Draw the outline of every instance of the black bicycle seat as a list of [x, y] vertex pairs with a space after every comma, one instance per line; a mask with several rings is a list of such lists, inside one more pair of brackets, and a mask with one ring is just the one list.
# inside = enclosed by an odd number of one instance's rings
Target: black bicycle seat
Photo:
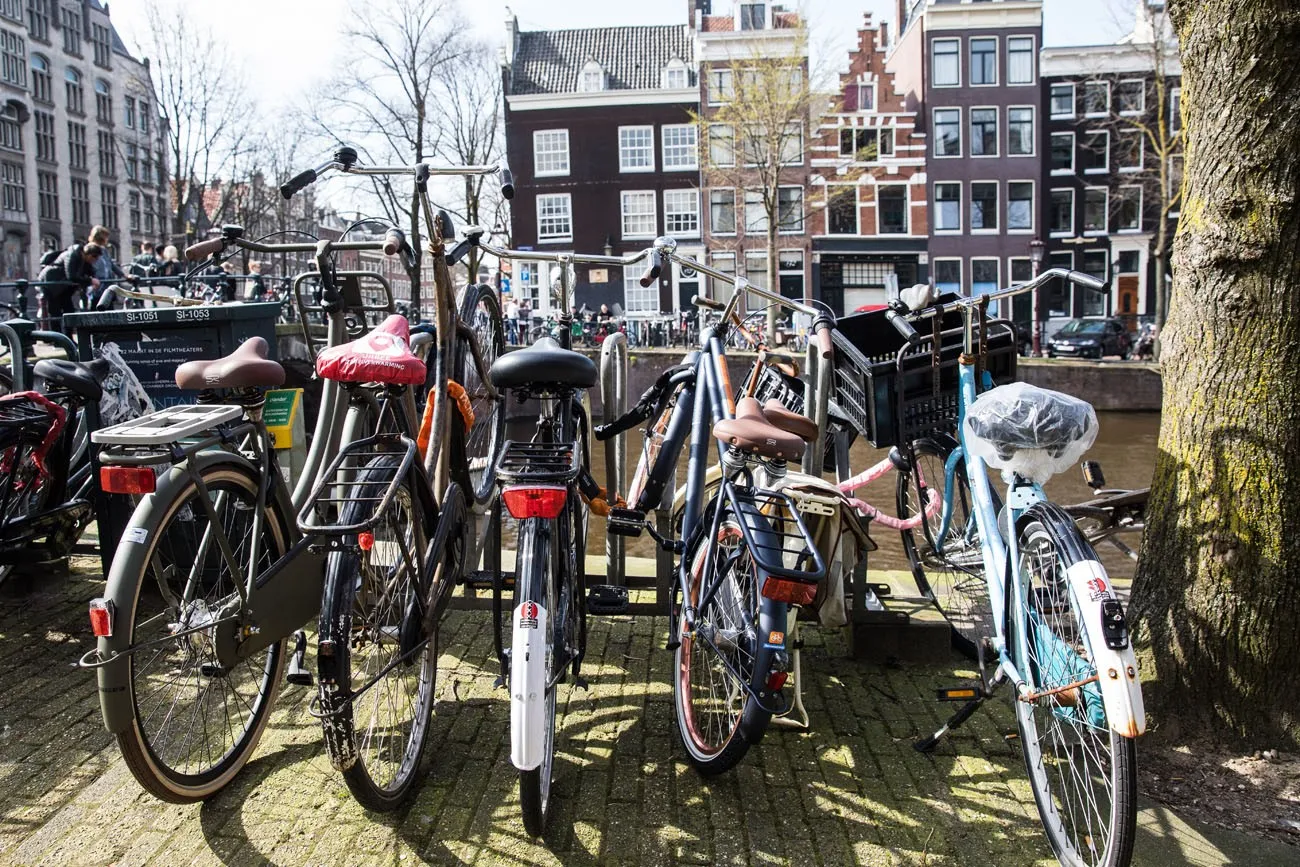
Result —
[[102, 382], [111, 370], [109, 362], [101, 358], [86, 364], [60, 359], [44, 359], [37, 362], [33, 369], [36, 376], [40, 377], [46, 382], [67, 390], [89, 402], [98, 402], [102, 396]]
[[522, 388], [528, 386], [555, 386], [571, 388], [589, 388], [595, 385], [597, 378], [596, 364], [583, 354], [565, 349], [554, 339], [548, 336], [541, 338], [529, 347], [504, 354], [492, 364], [489, 375], [493, 385], [499, 389]]

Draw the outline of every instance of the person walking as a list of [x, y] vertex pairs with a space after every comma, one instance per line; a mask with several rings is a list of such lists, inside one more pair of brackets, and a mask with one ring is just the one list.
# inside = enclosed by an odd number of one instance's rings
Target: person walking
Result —
[[61, 284], [41, 286], [46, 318], [50, 320], [50, 324], [67, 333], [68, 329], [63, 327], [63, 315], [76, 311], [75, 294], [97, 290], [101, 284], [95, 273], [97, 262], [104, 254], [103, 247], [89, 242], [84, 244], [74, 244], [58, 255], [52, 263], [44, 267], [38, 277], [38, 282]]
[[92, 228], [87, 242], [100, 248], [101, 253], [94, 262], [94, 276], [98, 281], [87, 295], [88, 305], [93, 308], [98, 300], [98, 294], [101, 286], [109, 284], [118, 279], [126, 280], [130, 278], [112, 258], [108, 251], [108, 245], [110, 238], [110, 231], [106, 226], [97, 225]]
[[519, 301], [518, 316], [519, 343], [527, 345], [529, 343], [532, 320], [532, 313], [529, 301], [525, 296]]
[[506, 297], [503, 309], [503, 317], [506, 329], [507, 342], [511, 345], [517, 345], [519, 341], [518, 334], [518, 328], [519, 306], [512, 295]]

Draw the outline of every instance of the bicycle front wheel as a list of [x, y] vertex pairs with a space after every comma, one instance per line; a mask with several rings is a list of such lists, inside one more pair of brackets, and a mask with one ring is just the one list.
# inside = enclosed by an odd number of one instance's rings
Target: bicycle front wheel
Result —
[[1018, 533], [1022, 598], [1014, 604], [1012, 647], [1016, 649], [1019, 671], [1039, 698], [1033, 701], [1014, 700], [1022, 748], [1037, 808], [1054, 852], [1066, 867], [1124, 867], [1130, 863], [1136, 824], [1136, 757], [1134, 740], [1112, 731], [1103, 705], [1081, 602], [1072, 591], [1065, 571], [1077, 562], [1097, 558], [1068, 515], [1054, 506], [1037, 505], [1021, 518]]
[[127, 767], [145, 789], [162, 800], [184, 804], [210, 797], [229, 783], [251, 756], [262, 733], [279, 686], [284, 664], [283, 639], [227, 670], [219, 664], [215, 652], [215, 636], [221, 612], [238, 599], [235, 583], [218, 541], [223, 533], [241, 569], [256, 574], [266, 569], [288, 550], [287, 520], [272, 503], [264, 508], [257, 537], [257, 559], [253, 560], [258, 479], [246, 466], [219, 462], [202, 470], [201, 476], [215, 520], [210, 519], [197, 486], [190, 480], [158, 514], [162, 517], [146, 530], [143, 557], [132, 551], [140, 566], [133, 603], [130, 607], [128, 645], [141, 648], [130, 656], [130, 685], [134, 724], [117, 736]]
[[[490, 399], [467, 340], [458, 340], [455, 378], [465, 388], [473, 413], [473, 425], [464, 432], [463, 457], [467, 466], [469, 486], [466, 493], [473, 502], [483, 505], [494, 491], [491, 469], [495, 464], [504, 442], [505, 418], [502, 399]], [[460, 318], [474, 333], [486, 370], [503, 353], [505, 344], [502, 320], [494, 291], [483, 285], [469, 285], [464, 291], [460, 308]]]
[[377, 507], [386, 505], [370, 531], [348, 539], [353, 548], [328, 555], [321, 621], [330, 625], [331, 644], [323, 644], [318, 652], [324, 739], [332, 764], [342, 771], [349, 789], [360, 804], [373, 811], [389, 811], [401, 805], [412, 788], [429, 731], [436, 675], [437, 629], [423, 635], [427, 597], [420, 572], [426, 540], [408, 479], [401, 480], [387, 505], [369, 498], [391, 481], [401, 462], [396, 456], [385, 455], [374, 458], [358, 475], [358, 486], [364, 485], [367, 494], [353, 498], [344, 509], [341, 524], [358, 525], [375, 520]]

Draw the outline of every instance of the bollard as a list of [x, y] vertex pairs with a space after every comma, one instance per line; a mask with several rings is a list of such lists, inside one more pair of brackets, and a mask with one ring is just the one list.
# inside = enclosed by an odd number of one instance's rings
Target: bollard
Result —
[[[628, 351], [626, 334], [616, 332], [606, 337], [602, 344], [600, 364], [600, 381], [603, 423], [609, 423], [621, 417], [627, 410]], [[614, 502], [616, 496], [626, 493], [626, 434], [620, 434], [606, 442], [605, 454], [606, 470], [606, 485], [610, 502]], [[623, 536], [607, 532], [606, 537], [606, 584], [623, 586], [626, 582], [625, 567], [625, 540]]]

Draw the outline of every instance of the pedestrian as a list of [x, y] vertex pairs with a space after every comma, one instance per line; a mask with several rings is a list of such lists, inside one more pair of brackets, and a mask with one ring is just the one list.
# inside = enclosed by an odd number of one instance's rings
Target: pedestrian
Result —
[[519, 343], [526, 344], [529, 342], [530, 332], [532, 321], [532, 313], [530, 303], [527, 297], [520, 298], [518, 314]]
[[[94, 275], [98, 280], [100, 284], [110, 283], [116, 279], [128, 279], [128, 275], [113, 260], [108, 250], [108, 246], [110, 239], [110, 229], [101, 225], [96, 225], [92, 229], [88, 238], [88, 242], [97, 246], [102, 250], [101, 254], [97, 259], [94, 266]], [[92, 297], [96, 294], [93, 290], [90, 299], [92, 306], [96, 299]]]
[[250, 279], [245, 283], [244, 300], [256, 303], [264, 301], [266, 293], [265, 281], [262, 275], [263, 263], [259, 261], [249, 261], [248, 268]]
[[507, 339], [510, 345], [517, 345], [519, 341], [518, 329], [519, 306], [512, 295], [506, 297], [504, 305], [503, 316], [507, 334]]
[[74, 244], [59, 254], [51, 264], [43, 268], [38, 277], [38, 282], [45, 284], [53, 283], [58, 285], [42, 285], [41, 296], [44, 300], [45, 316], [51, 324], [66, 332], [62, 322], [64, 314], [76, 311], [75, 294], [99, 289], [100, 281], [95, 275], [96, 264], [104, 254], [103, 248], [96, 244], [88, 242], [84, 244]]
[[141, 244], [141, 253], [133, 259], [130, 268], [133, 275], [139, 277], [156, 277], [161, 261], [153, 242], [146, 241]]

